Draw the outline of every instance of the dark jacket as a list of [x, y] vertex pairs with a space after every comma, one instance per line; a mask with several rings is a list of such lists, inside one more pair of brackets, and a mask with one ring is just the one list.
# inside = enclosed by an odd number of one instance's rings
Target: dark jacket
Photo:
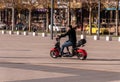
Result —
[[72, 28], [65, 33], [60, 35], [60, 39], [62, 37], [64, 37], [68, 35], [69, 41], [70, 41], [74, 44], [72, 45], [75, 45], [77, 40], [76, 37], [76, 33], [75, 29]]

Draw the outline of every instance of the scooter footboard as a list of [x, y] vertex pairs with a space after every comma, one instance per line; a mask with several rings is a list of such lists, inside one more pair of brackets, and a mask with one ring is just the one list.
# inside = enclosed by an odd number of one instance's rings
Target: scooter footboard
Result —
[[86, 50], [82, 49], [78, 49], [77, 52], [80, 53], [81, 53], [85, 56], [87, 56], [87, 54]]

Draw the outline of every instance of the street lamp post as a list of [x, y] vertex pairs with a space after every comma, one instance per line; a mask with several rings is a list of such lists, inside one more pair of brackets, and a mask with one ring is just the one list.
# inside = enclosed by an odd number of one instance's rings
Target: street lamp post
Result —
[[98, 38], [100, 35], [100, 10], [101, 4], [101, 0], [98, 0]]
[[116, 36], [120, 35], [118, 33], [118, 31], [119, 19], [119, 0], [117, 0], [116, 5], [117, 3], [116, 8]]
[[51, 25], [50, 23], [51, 29], [51, 39], [53, 39], [53, 18], [54, 6], [54, 0], [51, 0]]
[[12, 32], [14, 29], [15, 17], [14, 19], [15, 14], [14, 11], [15, 13], [14, 4], [14, 0], [12, 0], [12, 8], [11, 6], [12, 10], [12, 30], [11, 28]]
[[68, 3], [68, 25], [70, 25], [70, 0]]
[[14, 7], [12, 7], [12, 32], [14, 29]]

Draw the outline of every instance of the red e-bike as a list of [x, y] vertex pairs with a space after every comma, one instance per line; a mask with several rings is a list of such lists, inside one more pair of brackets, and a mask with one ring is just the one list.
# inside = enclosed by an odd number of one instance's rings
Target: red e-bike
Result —
[[86, 39], [82, 39], [78, 41], [75, 48], [73, 50], [73, 47], [71, 51], [73, 52], [70, 52], [68, 47], [67, 49], [68, 49], [67, 53], [64, 53], [61, 57], [60, 52], [60, 48], [61, 50], [60, 43], [60, 38], [56, 38], [56, 42], [55, 47], [50, 50], [50, 55], [52, 58], [65, 57], [70, 57], [77, 56], [78, 59], [86, 60], [87, 56], [87, 54], [86, 50], [80, 48], [78, 48], [82, 46], [83, 47], [85, 45], [86, 41]]

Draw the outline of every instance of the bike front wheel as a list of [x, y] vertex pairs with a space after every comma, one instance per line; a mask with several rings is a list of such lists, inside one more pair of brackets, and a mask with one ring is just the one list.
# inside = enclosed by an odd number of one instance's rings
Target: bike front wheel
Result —
[[50, 51], [50, 56], [53, 58], [57, 58], [58, 56], [57, 52], [53, 51]]
[[79, 52], [77, 55], [77, 58], [82, 60], [86, 60], [87, 59], [87, 55], [83, 55], [85, 54]]

